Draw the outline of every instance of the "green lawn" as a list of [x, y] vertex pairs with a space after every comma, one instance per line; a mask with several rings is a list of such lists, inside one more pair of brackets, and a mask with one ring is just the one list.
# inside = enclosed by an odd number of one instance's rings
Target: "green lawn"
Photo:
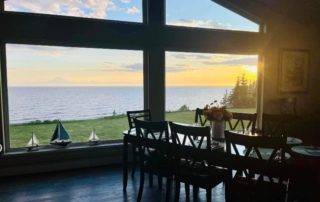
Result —
[[[62, 121], [63, 125], [71, 137], [73, 142], [87, 142], [89, 136], [92, 130], [94, 129], [101, 140], [113, 140], [122, 139], [122, 132], [128, 128], [127, 117], [124, 115], [119, 115], [117, 116], [90, 120], [72, 121]], [[11, 148], [25, 147], [30, 138], [33, 131], [39, 140], [41, 145], [45, 145], [49, 144], [50, 140], [55, 128], [56, 123], [36, 123], [32, 124], [20, 124], [10, 125], [10, 138]], [[178, 122], [183, 123], [193, 123], [195, 111], [184, 111], [182, 112], [166, 112], [166, 120]], [[245, 112], [254, 113], [256, 109], [230, 109], [230, 111], [237, 112]]]

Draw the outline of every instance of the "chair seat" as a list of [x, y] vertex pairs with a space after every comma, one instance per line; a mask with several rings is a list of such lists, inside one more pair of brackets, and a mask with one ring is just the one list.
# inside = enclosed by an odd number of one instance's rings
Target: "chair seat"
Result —
[[169, 158], [157, 155], [156, 153], [153, 153], [149, 156], [148, 156], [145, 162], [145, 168], [146, 172], [147, 172], [163, 176], [167, 176], [172, 175], [174, 170], [171, 164], [172, 164], [171, 161], [173, 161]]
[[243, 201], [240, 199], [246, 199], [246, 201], [284, 201], [286, 196], [287, 185], [285, 184], [274, 183], [262, 181], [259, 181], [255, 179], [248, 181], [248, 179], [243, 177], [236, 177], [227, 183], [226, 188], [227, 189], [232, 192], [231, 196], [229, 196], [232, 200], [230, 201]]
[[180, 168], [180, 172], [176, 175], [176, 179], [184, 183], [196, 185], [196, 186], [205, 188], [208, 187], [213, 187], [222, 182], [226, 179], [227, 173], [226, 169], [222, 169], [213, 167], [209, 168], [211, 169], [203, 170], [203, 168], [197, 168], [197, 166], [191, 167], [188, 166], [181, 169]]

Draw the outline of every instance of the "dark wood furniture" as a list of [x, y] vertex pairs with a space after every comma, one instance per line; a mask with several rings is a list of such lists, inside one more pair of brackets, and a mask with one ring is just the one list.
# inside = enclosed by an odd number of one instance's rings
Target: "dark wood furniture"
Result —
[[[131, 111], [127, 111], [127, 116], [129, 128], [131, 130], [135, 128], [135, 126], [134, 119], [138, 119], [143, 120], [150, 121], [152, 120], [151, 116], [151, 112], [150, 109], [146, 109], [144, 110], [139, 110]], [[132, 144], [132, 168], [131, 177], [134, 177], [137, 163], [138, 150], [137, 149], [134, 144], [133, 146]]]
[[257, 114], [256, 113], [252, 114], [248, 113], [240, 113], [234, 112], [232, 113], [233, 117], [232, 119], [227, 121], [229, 130], [239, 130], [243, 132], [243, 133], [246, 131], [254, 132], [256, 125]]
[[292, 172], [294, 172], [293, 178], [290, 180], [289, 193], [289, 197], [290, 201], [320, 201], [320, 173], [319, 169], [320, 165], [320, 146], [302, 145], [294, 146], [291, 148], [292, 152], [294, 168]]
[[285, 130], [285, 120], [284, 115], [278, 114], [269, 114], [263, 113], [262, 118], [262, 131], [261, 131], [264, 136], [281, 136], [286, 135]]
[[[166, 201], [169, 201], [170, 197], [171, 186], [174, 173], [172, 168], [173, 162], [173, 154], [166, 146], [162, 146], [161, 142], [169, 143], [168, 122], [155, 122], [145, 121], [134, 119], [136, 129], [137, 137], [137, 144], [139, 152], [140, 178], [140, 183], [138, 197], [137, 201], [141, 201], [143, 191], [144, 183], [144, 176], [146, 172], [152, 175], [154, 174], [160, 177], [164, 177], [167, 179], [166, 190]], [[147, 141], [152, 140], [154, 141]]]
[[195, 123], [200, 125], [201, 126], [205, 126], [206, 122], [207, 122], [207, 120], [203, 113], [203, 109], [197, 108], [196, 107], [195, 114], [195, 121], [194, 121]]
[[146, 109], [144, 110], [139, 110], [131, 111], [127, 111], [127, 117], [128, 121], [129, 129], [135, 128], [134, 118], [135, 119], [150, 121], [152, 120], [151, 113], [150, 109]]
[[[227, 154], [238, 156], [241, 160], [232, 163], [234, 164], [229, 170], [229, 179], [226, 183], [226, 201], [285, 201], [289, 175], [286, 163], [285, 162], [284, 148], [287, 140], [283, 137], [274, 137], [252, 136], [241, 135], [227, 131], [225, 132]], [[262, 156], [261, 148], [265, 148], [272, 149], [267, 157], [265, 152]], [[246, 148], [243, 152], [239, 152], [238, 145], [242, 145]]]
[[197, 191], [199, 187], [206, 189], [207, 195], [207, 201], [211, 201], [211, 189], [224, 180], [224, 174], [226, 174], [225, 170], [217, 168], [214, 165], [208, 164], [208, 162], [200, 156], [194, 155], [194, 153], [190, 153], [190, 150], [182, 149], [188, 147], [192, 148], [196, 150], [202, 150], [211, 151], [211, 144], [210, 127], [201, 127], [181, 125], [170, 122], [171, 136], [174, 142], [180, 149], [178, 153], [175, 153], [176, 157], [177, 167], [177, 171], [175, 174], [175, 180], [176, 184], [175, 189], [175, 200], [178, 201], [179, 200], [180, 182], [185, 183], [187, 198], [189, 198], [189, 185], [193, 185], [194, 194], [194, 198], [196, 197]]

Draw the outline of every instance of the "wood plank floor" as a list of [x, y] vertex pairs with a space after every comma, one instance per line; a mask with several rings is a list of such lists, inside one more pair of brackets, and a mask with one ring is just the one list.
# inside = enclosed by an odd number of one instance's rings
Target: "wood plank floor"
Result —
[[[100, 167], [48, 173], [10, 177], [4, 177], [0, 178], [0, 202], [36, 202], [40, 201], [61, 202], [67, 202], [71, 201], [82, 202], [97, 202], [101, 201], [112, 202], [132, 202], [136, 201], [139, 185], [139, 173], [136, 173], [136, 177], [133, 179], [129, 176], [127, 191], [125, 194], [122, 190], [122, 166], [113, 166], [111, 167]], [[165, 201], [165, 181], [164, 179], [162, 191], [158, 189], [156, 176], [154, 178], [154, 186], [150, 188], [147, 179], [146, 181], [142, 201], [151, 202], [158, 202]], [[212, 201], [220, 202], [225, 201], [224, 196], [224, 184], [220, 184], [212, 190]], [[205, 196], [205, 190], [200, 189], [198, 201], [206, 201]], [[181, 188], [180, 201], [186, 201], [184, 188]]]

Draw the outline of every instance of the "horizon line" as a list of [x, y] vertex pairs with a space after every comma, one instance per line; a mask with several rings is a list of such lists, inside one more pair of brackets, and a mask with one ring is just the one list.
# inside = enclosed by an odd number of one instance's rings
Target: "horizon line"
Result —
[[[16, 88], [14, 87], [23, 88], [30, 88], [34, 87], [45, 88], [66, 88], [83, 87], [145, 87], [143, 86], [128, 86], [130, 85], [125, 86], [121, 85], [118, 86], [108, 85], [104, 86], [8, 86], [8, 88]], [[201, 86], [193, 85], [185, 85], [181, 86], [177, 85], [170, 85], [165, 87], [234, 87], [234, 85], [205, 85]]]

